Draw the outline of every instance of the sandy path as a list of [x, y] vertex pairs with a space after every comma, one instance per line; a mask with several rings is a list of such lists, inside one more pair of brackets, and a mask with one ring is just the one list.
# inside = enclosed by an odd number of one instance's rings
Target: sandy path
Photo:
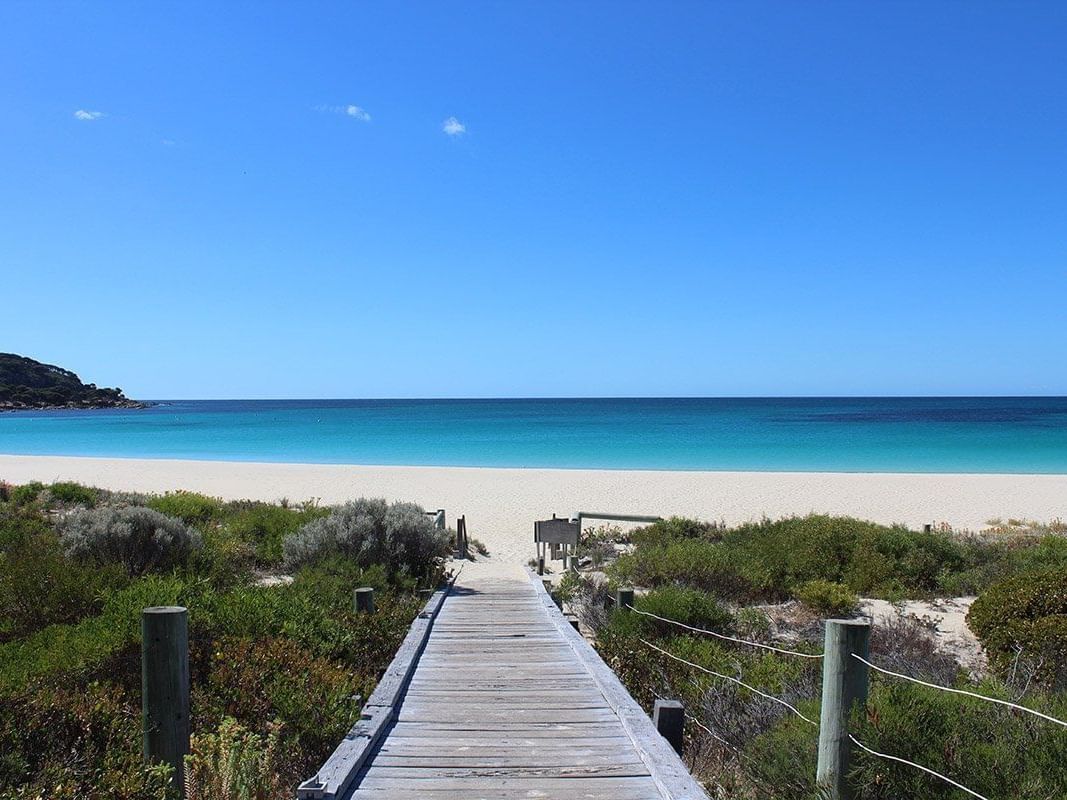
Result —
[[73, 480], [118, 490], [159, 491], [183, 488], [225, 497], [299, 501], [312, 497], [331, 504], [364, 495], [416, 501], [428, 508], [445, 508], [451, 526], [457, 514], [466, 514], [470, 535], [485, 542], [498, 560], [524, 561], [533, 555], [532, 521], [582, 510], [692, 516], [735, 523], [758, 518], [817, 512], [848, 514], [886, 523], [901, 522], [911, 525], [944, 521], [958, 527], [981, 528], [990, 517], [1022, 517], [1044, 521], [1067, 516], [1067, 475], [1007, 475], [633, 471], [360, 466], [0, 455], [0, 479], [11, 482]]

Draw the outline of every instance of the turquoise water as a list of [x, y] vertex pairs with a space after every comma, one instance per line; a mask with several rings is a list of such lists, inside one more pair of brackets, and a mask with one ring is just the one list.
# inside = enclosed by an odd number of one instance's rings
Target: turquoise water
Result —
[[1067, 473], [1067, 398], [811, 398], [807, 399], [643, 399], [172, 401], [144, 410], [18, 412], [0, 414], [0, 453], [371, 464], [637, 469]]

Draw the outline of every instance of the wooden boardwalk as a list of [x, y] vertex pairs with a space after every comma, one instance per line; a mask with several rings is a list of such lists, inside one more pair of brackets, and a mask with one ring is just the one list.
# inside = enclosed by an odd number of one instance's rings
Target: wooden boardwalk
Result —
[[437, 609], [422, 650], [377, 742], [369, 746], [353, 779], [340, 797], [356, 800], [513, 800], [517, 798], [549, 798], [561, 800], [696, 800], [707, 797], [613, 674], [561, 616], [540, 585], [519, 569], [469, 563]]

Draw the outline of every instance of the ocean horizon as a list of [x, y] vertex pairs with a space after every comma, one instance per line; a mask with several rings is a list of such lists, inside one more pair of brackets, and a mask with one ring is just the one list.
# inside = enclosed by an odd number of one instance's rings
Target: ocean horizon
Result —
[[147, 409], [58, 410], [22, 411], [0, 414], [0, 454], [424, 466], [749, 471], [992, 473], [1067, 474], [1067, 397], [1015, 397], [592, 398], [293, 400], [159, 400]]

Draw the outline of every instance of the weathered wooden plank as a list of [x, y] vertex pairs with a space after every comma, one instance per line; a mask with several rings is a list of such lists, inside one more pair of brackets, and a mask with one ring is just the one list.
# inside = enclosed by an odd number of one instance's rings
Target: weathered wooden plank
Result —
[[606, 731], [600, 736], [591, 736], [576, 742], [564, 741], [562, 736], [557, 742], [550, 736], [535, 735], [525, 736], [522, 731], [503, 732], [453, 731], [446, 737], [440, 731], [424, 735], [398, 733], [399, 727], [393, 730], [383, 743], [382, 749], [397, 747], [424, 747], [447, 740], [449, 747], [490, 748], [535, 748], [549, 752], [580, 747], [594, 750], [601, 747], [615, 749], [628, 747], [630, 740], [620, 726], [618, 731]]
[[457, 705], [445, 707], [433, 704], [426, 706], [411, 706], [406, 703], [399, 709], [398, 721], [436, 721], [453, 723], [474, 722], [486, 723], [503, 722], [545, 722], [578, 724], [583, 723], [609, 722], [615, 718], [610, 709], [576, 709], [570, 710], [531, 708], [512, 708], [495, 710], [489, 706], [472, 709]]
[[[449, 707], [463, 706], [476, 711], [484, 709], [520, 710], [530, 708], [530, 699], [523, 693], [512, 692], [509, 696], [485, 699], [469, 696], [440, 696], [428, 697], [424, 695], [408, 696], [408, 700], [413, 703], [413, 710], [442, 705]], [[595, 699], [587, 696], [575, 700], [545, 699], [538, 701], [538, 708], [556, 710], [564, 712], [568, 709], [595, 709], [603, 707]]]
[[552, 778], [569, 777], [574, 778], [597, 777], [643, 777], [649, 774], [643, 762], [638, 759], [636, 764], [580, 766], [543, 766], [527, 767], [517, 766], [495, 767], [460, 766], [439, 766], [423, 768], [396, 766], [379, 766], [373, 763], [367, 772], [364, 780], [372, 778], [419, 778], [436, 780], [450, 778], [481, 777], [505, 777]]
[[429, 797], [439, 800], [530, 800], [535, 797], [544, 800], [662, 800], [653, 781], [647, 777], [605, 778], [592, 777], [576, 780], [572, 778], [543, 778], [536, 780], [492, 777], [482, 778], [422, 780], [418, 779], [366, 779], [352, 796], [352, 800], [420, 800]]
[[[617, 769], [636, 770], [641, 774], [648, 774], [648, 769], [633, 750], [626, 756], [620, 756], [618, 751], [607, 753], [556, 752], [551, 759], [547, 754], [527, 749], [523, 752], [503, 753], [482, 753], [436, 754], [423, 748], [416, 754], [406, 754], [379, 752], [375, 757], [375, 769], [382, 767], [400, 767], [416, 769], [508, 769], [510, 774], [520, 774], [519, 770], [537, 770], [540, 775], [546, 770], [553, 772], [560, 770]], [[619, 774], [615, 770], [609, 774]]]
[[616, 737], [605, 740], [592, 740], [570, 744], [529, 740], [494, 740], [486, 738], [472, 739], [443, 739], [431, 744], [418, 739], [402, 738], [391, 735], [381, 745], [378, 754], [401, 755], [411, 755], [426, 752], [434, 752], [444, 755], [490, 755], [497, 756], [535, 753], [544, 755], [550, 761], [557, 755], [601, 754], [605, 753], [618, 754], [621, 742], [627, 741], [625, 737]]
[[491, 726], [477, 723], [458, 723], [398, 722], [393, 728], [390, 735], [431, 738], [494, 735], [502, 738], [520, 736], [527, 738], [552, 739], [565, 739], [627, 736], [622, 726], [617, 722], [604, 724], [518, 723], [495, 723]]

